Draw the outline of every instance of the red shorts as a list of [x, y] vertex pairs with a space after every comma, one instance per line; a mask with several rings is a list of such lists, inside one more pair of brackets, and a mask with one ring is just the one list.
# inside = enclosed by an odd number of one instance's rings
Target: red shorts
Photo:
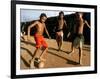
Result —
[[41, 35], [35, 34], [34, 36], [36, 44], [36, 48], [40, 48], [42, 46], [45, 48], [49, 47], [48, 46], [46, 42], [45, 41], [44, 37]]

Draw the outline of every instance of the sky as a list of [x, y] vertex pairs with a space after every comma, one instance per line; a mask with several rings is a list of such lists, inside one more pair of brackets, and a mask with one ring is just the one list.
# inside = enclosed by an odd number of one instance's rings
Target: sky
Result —
[[[47, 16], [48, 17], [58, 16], [58, 15], [60, 11], [52, 11], [40, 10], [26, 9], [21, 9], [20, 12], [21, 17], [20, 15], [21, 22], [23, 22], [30, 21], [39, 19], [39, 17], [41, 13], [45, 13]], [[73, 12], [64, 12], [65, 15], [75, 13]]]

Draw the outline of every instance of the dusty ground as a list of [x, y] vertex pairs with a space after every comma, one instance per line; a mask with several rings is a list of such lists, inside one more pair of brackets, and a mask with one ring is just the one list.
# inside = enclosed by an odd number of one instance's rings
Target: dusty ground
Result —
[[[66, 67], [72, 67], [85, 66], [89, 66], [90, 64], [90, 45], [84, 45], [83, 48], [83, 55], [82, 62], [83, 60], [83, 65], [78, 64], [79, 58], [78, 49], [75, 50], [75, 53], [74, 53], [70, 55], [69, 54], [70, 50], [71, 52], [71, 42], [64, 41], [63, 44], [62, 49], [59, 53], [57, 50], [57, 45], [55, 40], [53, 39], [46, 39], [46, 41], [48, 44], [49, 45], [48, 54], [47, 60], [45, 64], [45, 68], [51, 68]], [[21, 61], [20, 65], [21, 69], [29, 69], [30, 67], [30, 61], [32, 57], [32, 53], [33, 55], [35, 48], [35, 44], [34, 39], [32, 36], [29, 43], [28, 41], [22, 41], [21, 39], [21, 51], [20, 55], [21, 57]]]

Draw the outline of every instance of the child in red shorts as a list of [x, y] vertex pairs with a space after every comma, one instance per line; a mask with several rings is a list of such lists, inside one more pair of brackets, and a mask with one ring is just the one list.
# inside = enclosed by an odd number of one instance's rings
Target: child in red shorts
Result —
[[45, 41], [44, 37], [41, 35], [35, 34], [34, 36], [36, 43], [36, 48], [40, 48], [42, 46], [45, 48], [49, 47], [48, 46], [46, 42]]
[[[46, 27], [45, 22], [47, 18], [46, 14], [44, 13], [43, 12], [40, 16], [40, 20], [36, 21], [28, 27], [28, 40], [30, 37], [30, 29], [35, 26], [36, 28], [36, 32], [34, 36], [36, 43], [36, 49], [34, 53], [33, 57], [31, 61], [30, 67], [32, 68], [33, 66], [33, 64], [32, 64], [35, 56], [35, 59], [39, 59], [41, 63], [38, 63], [41, 64], [43, 62], [45, 61], [44, 56], [45, 55], [47, 54], [48, 45], [47, 44], [45, 41], [44, 37], [43, 36], [44, 30], [45, 30], [49, 38], [50, 38], [49, 34]], [[44, 50], [43, 49], [42, 55], [38, 58], [36, 57], [38, 52], [39, 52], [39, 51], [42, 46]], [[39, 65], [39, 67], [40, 66], [42, 65]], [[42, 66], [42, 67], [43, 67], [44, 66]]]

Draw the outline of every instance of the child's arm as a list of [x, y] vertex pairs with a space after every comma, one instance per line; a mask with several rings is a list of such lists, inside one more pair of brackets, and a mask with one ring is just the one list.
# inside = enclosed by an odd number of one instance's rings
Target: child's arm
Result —
[[[67, 28], [67, 24], [65, 20], [64, 21], [66, 29]], [[69, 32], [68, 31], [67, 38], [69, 37], [71, 33]]]
[[28, 27], [28, 39], [30, 36], [30, 29], [35, 26], [38, 22], [37, 21], [35, 22]]
[[44, 25], [45, 31], [49, 38], [51, 38], [48, 32], [45, 24]]
[[65, 26], [67, 29], [67, 24], [65, 20], [64, 21]]
[[72, 33], [68, 32], [67, 37], [68, 38], [71, 34]]
[[90, 26], [86, 20], [85, 19], [85, 23], [90, 29]]

